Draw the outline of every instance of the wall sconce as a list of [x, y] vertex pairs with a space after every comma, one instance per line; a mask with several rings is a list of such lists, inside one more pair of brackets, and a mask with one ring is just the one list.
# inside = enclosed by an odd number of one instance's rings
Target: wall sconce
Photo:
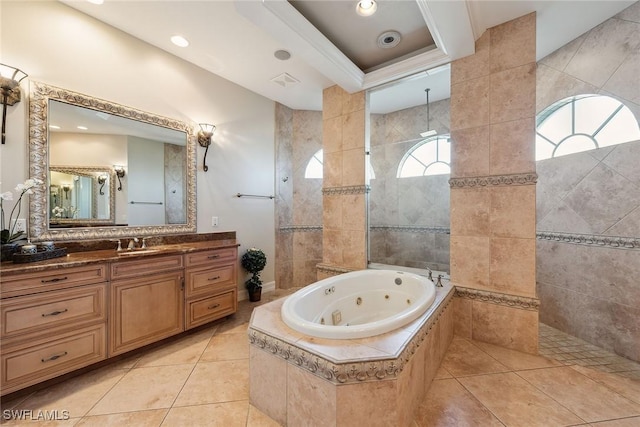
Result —
[[209, 146], [212, 142], [212, 136], [216, 128], [213, 124], [199, 123], [200, 129], [197, 135], [198, 142], [201, 147], [205, 147], [205, 151], [203, 161], [203, 168], [204, 172], [208, 172], [208, 167], [206, 164], [206, 158]]
[[100, 186], [99, 193], [100, 195], [104, 195], [104, 193], [103, 189], [108, 177], [107, 175], [99, 175], [97, 181]]
[[63, 183], [62, 188], [65, 194], [65, 199], [69, 199], [69, 195], [68, 194], [71, 188], [69, 184], [64, 184]]
[[12, 106], [21, 101], [21, 93], [19, 85], [22, 80], [27, 77], [27, 74], [16, 68], [4, 64], [0, 64], [0, 87], [2, 98], [3, 111], [2, 114], [2, 126], [1, 143], [5, 145], [6, 133], [6, 110], [7, 106]]
[[118, 165], [114, 165], [114, 171], [118, 180], [119, 185], [117, 189], [118, 191], [122, 191], [122, 184], [121, 180], [125, 175], [125, 171], [123, 166]]

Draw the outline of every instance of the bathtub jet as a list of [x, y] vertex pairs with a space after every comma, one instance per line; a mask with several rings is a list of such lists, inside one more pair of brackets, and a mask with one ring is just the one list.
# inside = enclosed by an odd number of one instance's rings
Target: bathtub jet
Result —
[[410, 273], [391, 270], [374, 270], [370, 269], [346, 273], [316, 282], [294, 293], [285, 300], [281, 310], [282, 319], [286, 325], [295, 330], [310, 336], [334, 339], [349, 339], [370, 337], [388, 332], [403, 326], [420, 317], [433, 303], [436, 293], [434, 284], [425, 277]]

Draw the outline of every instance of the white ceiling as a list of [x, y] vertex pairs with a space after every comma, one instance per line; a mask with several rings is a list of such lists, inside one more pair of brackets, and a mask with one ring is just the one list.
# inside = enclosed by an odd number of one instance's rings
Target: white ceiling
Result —
[[[248, 89], [294, 109], [321, 110], [323, 88], [337, 84], [351, 92], [380, 86], [413, 75], [411, 90], [405, 93], [404, 85], [388, 85], [387, 96], [377, 96], [381, 105], [372, 105], [372, 111], [391, 111], [390, 103], [396, 109], [418, 105], [425, 102], [424, 88], [431, 87], [430, 101], [449, 98], [448, 71], [428, 75], [425, 71], [473, 53], [473, 43], [486, 29], [531, 12], [537, 11], [537, 59], [543, 57], [634, 3], [634, 1], [509, 0], [448, 0], [380, 0], [384, 7], [408, 2], [415, 3], [436, 44], [436, 48], [424, 51], [374, 71], [364, 72], [285, 0], [189, 1], [164, 0], [128, 1], [106, 0], [101, 6], [82, 0], [59, 0], [78, 10]], [[344, 8], [345, 4], [352, 5], [353, 15], [346, 12], [336, 15], [345, 19], [340, 25], [350, 30], [355, 19], [365, 19], [355, 14], [355, 0], [302, 0], [320, 4], [328, 8]], [[191, 41], [187, 49], [174, 46], [168, 39], [178, 33]], [[283, 85], [271, 81], [285, 72], [299, 83]], [[276, 59], [273, 52], [280, 49], [288, 50], [292, 56], [287, 62]], [[348, 38], [361, 37], [359, 33], [350, 32]], [[370, 40], [360, 40], [361, 45], [365, 47]], [[402, 32], [403, 28], [386, 28]]]

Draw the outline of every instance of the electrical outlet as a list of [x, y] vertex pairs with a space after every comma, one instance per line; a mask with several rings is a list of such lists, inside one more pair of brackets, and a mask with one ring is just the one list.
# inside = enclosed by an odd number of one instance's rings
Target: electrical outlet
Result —
[[[11, 229], [15, 232], [13, 233], [18, 233], [20, 232], [25, 233], [26, 231], [26, 219], [22, 219], [18, 218], [19, 219], [12, 220]], [[14, 227], [15, 224], [15, 229]]]
[[212, 220], [211, 223], [212, 227], [217, 227], [219, 224], [219, 220], [217, 216], [212, 216]]

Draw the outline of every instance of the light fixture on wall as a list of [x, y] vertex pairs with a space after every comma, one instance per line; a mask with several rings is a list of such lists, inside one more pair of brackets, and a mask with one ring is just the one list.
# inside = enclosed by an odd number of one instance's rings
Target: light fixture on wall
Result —
[[437, 135], [437, 131], [435, 130], [431, 130], [430, 127], [430, 119], [429, 98], [429, 94], [430, 88], [426, 88], [428, 89], [425, 89], [426, 96], [427, 116], [427, 130], [424, 132], [420, 133], [420, 136], [424, 138], [425, 138]]
[[3, 111], [2, 114], [2, 126], [1, 143], [5, 144], [6, 137], [5, 133], [6, 127], [6, 110], [7, 106], [12, 106], [21, 101], [21, 93], [19, 85], [22, 80], [27, 77], [27, 74], [16, 68], [4, 64], [0, 64], [0, 87], [2, 98]]
[[70, 184], [62, 184], [62, 188], [65, 194], [65, 199], [69, 199], [69, 195], [68, 194], [71, 188]]
[[99, 193], [100, 195], [104, 195], [104, 193], [103, 189], [108, 178], [108, 176], [104, 174], [103, 175], [99, 175], [97, 181], [100, 186]]
[[208, 171], [208, 167], [206, 164], [206, 158], [208, 151], [209, 147], [212, 142], [212, 137], [216, 128], [213, 124], [199, 123], [200, 131], [198, 131], [197, 138], [198, 142], [201, 147], [205, 147], [205, 151], [203, 161], [203, 171], [206, 172]]
[[125, 174], [125, 170], [123, 166], [118, 165], [114, 165], [113, 168], [115, 173], [118, 180], [119, 185], [117, 189], [118, 191], [122, 191], [122, 185], [121, 178], [124, 178]]
[[363, 16], [371, 16], [376, 12], [377, 8], [377, 4], [375, 0], [359, 0], [356, 5], [356, 11], [358, 15]]

